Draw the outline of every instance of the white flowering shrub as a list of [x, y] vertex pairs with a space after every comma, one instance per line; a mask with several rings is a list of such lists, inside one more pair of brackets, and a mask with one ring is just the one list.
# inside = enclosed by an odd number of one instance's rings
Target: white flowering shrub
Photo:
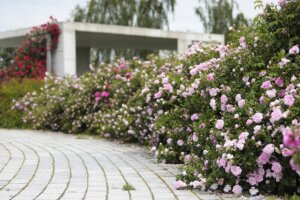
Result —
[[151, 145], [160, 162], [183, 163], [182, 172], [178, 177], [174, 187], [178, 189], [188, 187], [198, 188], [202, 190], [218, 190], [239, 195], [243, 192], [248, 192], [253, 195], [260, 193], [270, 193], [279, 194], [295, 192], [299, 181], [299, 162], [300, 142], [299, 136], [300, 118], [299, 101], [300, 87], [300, 57], [299, 53], [300, 37], [300, 0], [281, 0], [278, 5], [267, 5], [263, 13], [256, 18], [252, 27], [239, 31], [233, 31], [231, 35], [232, 43], [228, 45], [221, 45], [214, 47], [204, 47], [199, 44], [192, 46], [184, 55], [174, 56], [167, 59], [152, 57], [143, 62], [136, 59], [129, 62], [122, 60], [113, 65], [102, 65], [97, 69], [78, 78], [74, 77], [56, 78], [47, 76], [45, 85], [41, 92], [28, 94], [18, 103], [24, 111], [24, 121], [32, 124], [34, 128], [58, 130], [73, 133], [87, 132], [101, 135], [107, 138], [117, 138], [127, 142], [136, 141]]

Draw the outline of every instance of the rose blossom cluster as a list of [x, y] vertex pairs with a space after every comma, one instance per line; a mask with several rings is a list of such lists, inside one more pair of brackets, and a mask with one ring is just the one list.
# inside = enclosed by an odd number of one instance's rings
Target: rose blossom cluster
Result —
[[0, 79], [5, 78], [44, 78], [46, 71], [46, 58], [47, 52], [46, 45], [47, 35], [49, 35], [51, 39], [50, 46], [50, 50], [52, 51], [56, 49], [58, 44], [58, 40], [60, 33], [60, 29], [58, 25], [58, 21], [54, 18], [50, 16], [50, 21], [37, 27], [33, 27], [30, 32], [26, 33], [26, 39], [22, 43], [16, 50], [12, 59], [12, 65], [8, 66], [6, 70], [0, 70]]
[[282, 151], [283, 156], [290, 157], [292, 157], [290, 161], [291, 168], [295, 171], [300, 175], [300, 164], [299, 159], [297, 162], [295, 158], [300, 156], [300, 136], [299, 125], [296, 121], [295, 125], [296, 127], [292, 129], [288, 127], [282, 130], [283, 138], [283, 144], [285, 147]]

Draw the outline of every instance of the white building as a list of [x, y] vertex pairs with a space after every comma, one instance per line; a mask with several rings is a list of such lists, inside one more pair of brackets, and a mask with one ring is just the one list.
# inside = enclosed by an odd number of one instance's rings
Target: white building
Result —
[[[89, 69], [90, 53], [90, 48], [106, 48], [125, 49], [129, 48], [136, 49], [146, 49], [151, 50], [155, 49], [166, 50], [174, 50], [180, 53], [184, 53], [192, 42], [199, 41], [206, 43], [215, 42], [220, 43], [224, 43], [224, 37], [223, 35], [182, 32], [167, 31], [155, 29], [121, 26], [72, 22], [63, 22], [59, 24], [61, 32], [57, 49], [53, 52], [48, 52], [47, 57], [47, 70], [52, 73], [63, 75], [67, 74], [72, 75], [77, 74], [78, 76]], [[28, 28], [9, 31], [0, 33], [0, 48], [5, 47], [18, 47], [26, 37], [25, 33], [31, 29]]]

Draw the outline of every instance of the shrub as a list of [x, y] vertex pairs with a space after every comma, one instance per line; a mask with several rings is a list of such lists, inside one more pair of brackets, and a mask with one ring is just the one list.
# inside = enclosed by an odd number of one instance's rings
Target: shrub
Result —
[[7, 68], [0, 69], [0, 79], [7, 79], [11, 77], [14, 78], [43, 78], [45, 74], [46, 70], [47, 43], [46, 45], [47, 35], [51, 39], [50, 44], [50, 50], [48, 51], [52, 51], [57, 48], [58, 38], [60, 34], [60, 31], [57, 20], [51, 17], [50, 16], [51, 21], [41, 25], [42, 26], [34, 27], [28, 34], [27, 32], [27, 37], [17, 49], [13, 57], [12, 61], [13, 61], [11, 65], [6, 67]]
[[257, 17], [253, 26], [245, 30], [234, 31], [231, 36], [237, 41], [227, 45], [220, 45], [216, 47], [203, 47], [197, 44], [191, 47], [185, 55], [173, 56], [167, 59], [152, 57], [147, 61], [134, 60], [130, 62], [120, 61], [113, 65], [102, 65], [97, 69], [78, 78], [74, 77], [58, 78], [46, 77], [46, 83], [40, 95], [28, 94], [18, 103], [24, 107], [26, 121], [32, 123], [35, 128], [59, 130], [75, 133], [84, 131], [97, 133], [110, 138], [117, 138], [127, 141], [137, 141], [151, 145], [159, 160], [163, 162], [184, 164], [175, 184], [176, 188], [192, 187], [204, 190], [217, 190], [239, 194], [246, 190], [253, 195], [259, 193], [292, 193], [296, 191], [299, 156], [298, 140], [299, 114], [299, 91], [300, 86], [299, 77], [300, 64], [299, 43], [300, 0], [280, 1], [280, 6], [267, 5], [263, 14]]
[[[251, 29], [235, 33], [235, 37], [240, 39], [238, 43], [232, 44], [228, 49], [228, 53], [216, 64], [211, 67], [202, 64], [194, 66], [190, 72], [192, 77], [187, 84], [179, 82], [186, 91], [180, 91], [176, 98], [185, 98], [180, 105], [164, 114], [154, 125], [164, 128], [168, 139], [166, 144], [162, 143], [159, 147], [157, 152], [160, 159], [173, 162], [180, 161], [184, 163], [183, 172], [178, 177], [177, 188], [189, 186], [205, 189], [221, 190], [238, 194], [246, 190], [253, 194], [257, 193], [257, 187], [261, 193], [268, 192], [279, 194], [283, 192], [295, 192], [297, 184], [296, 173], [290, 167], [290, 158], [285, 154], [287, 150], [282, 143], [282, 134], [290, 126], [298, 125], [298, 90], [299, 83], [298, 79], [299, 69], [299, 27], [294, 23], [299, 23], [300, 1], [290, 1], [283, 4], [280, 11], [277, 6], [271, 5], [267, 6], [263, 15], [256, 19], [256, 23]], [[163, 104], [169, 104], [168, 99], [162, 98]], [[293, 164], [293, 169], [298, 170]]]
[[3, 128], [27, 128], [31, 126], [28, 124], [23, 124], [22, 119], [23, 113], [10, 109], [13, 105], [13, 100], [18, 99], [25, 95], [25, 94], [29, 92], [38, 91], [41, 86], [42, 86], [43, 82], [44, 81], [40, 81], [29, 79], [20, 80], [16, 79], [11, 79], [9, 80], [1, 83], [0, 86], [0, 127]]
[[[130, 79], [131, 73], [129, 69], [126, 65], [125, 61], [122, 60], [114, 65], [105, 65], [91, 73], [87, 73], [79, 77], [74, 76], [70, 77], [58, 78], [51, 76], [47, 76], [45, 79], [45, 84], [41, 90], [41, 94], [29, 93], [23, 97], [23, 99], [20, 103], [26, 114], [24, 118], [24, 121], [32, 124], [34, 128], [41, 129], [50, 129], [58, 131], [63, 131], [69, 133], [75, 133], [90, 132], [95, 129], [91, 124], [95, 121], [94, 116], [98, 113], [100, 113], [115, 107], [118, 108], [121, 104], [131, 93], [125, 89]], [[130, 90], [133, 88], [127, 87]]]

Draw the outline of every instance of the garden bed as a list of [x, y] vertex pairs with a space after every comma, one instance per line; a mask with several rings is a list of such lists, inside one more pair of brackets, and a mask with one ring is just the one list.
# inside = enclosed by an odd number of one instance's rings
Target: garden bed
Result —
[[125, 142], [137, 142], [151, 146], [159, 161], [166, 163], [179, 163], [183, 165], [174, 185], [176, 189], [193, 188], [204, 190], [219, 191], [240, 195], [245, 192], [251, 195], [266, 194], [294, 194], [299, 186], [300, 142], [299, 136], [300, 118], [299, 101], [300, 90], [300, 58], [299, 54], [300, 34], [299, 24], [300, 18], [300, 0], [280, 1], [278, 5], [267, 5], [263, 13], [255, 19], [253, 26], [244, 30], [232, 31], [230, 44], [213, 47], [204, 47], [200, 44], [193, 45], [184, 55], [172, 56], [166, 59], [153, 56], [146, 61], [135, 59], [131, 61], [119, 60], [114, 64], [103, 65], [79, 77], [63, 77], [46, 76], [45, 84], [39, 93], [29, 93], [13, 107], [24, 114], [24, 121], [37, 129], [48, 129], [70, 133], [80, 133], [97, 134], [107, 138], [119, 139]]

